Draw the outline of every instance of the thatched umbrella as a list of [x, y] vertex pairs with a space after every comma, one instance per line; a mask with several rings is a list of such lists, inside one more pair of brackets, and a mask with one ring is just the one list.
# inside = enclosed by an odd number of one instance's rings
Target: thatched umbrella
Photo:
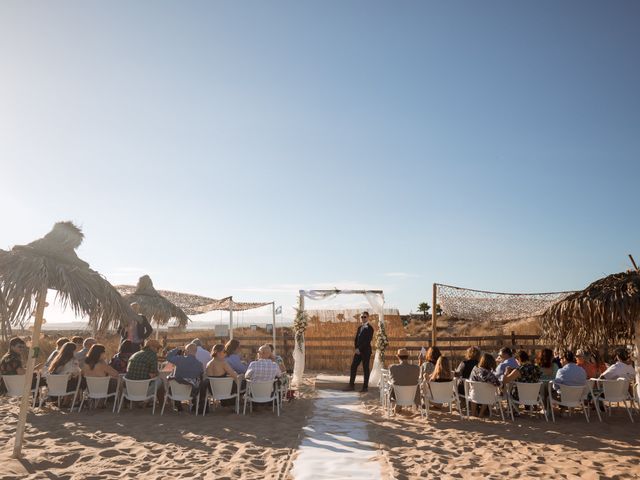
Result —
[[140, 307], [140, 313], [144, 315], [150, 320], [154, 321], [158, 326], [167, 324], [172, 318], [176, 319], [179, 326], [184, 328], [190, 320], [183, 310], [163, 296], [154, 288], [152, 280], [148, 275], [140, 276], [135, 292], [124, 296], [125, 300], [130, 303], [136, 302]]
[[542, 316], [543, 336], [554, 344], [579, 348], [595, 348], [607, 344], [632, 343], [634, 336], [639, 337], [638, 322], [640, 318], [640, 272], [630, 271], [610, 275], [591, 284], [584, 290], [572, 294], [551, 306]]
[[26, 378], [16, 433], [14, 456], [20, 457], [28, 406], [28, 399], [37, 351], [48, 289], [56, 290], [58, 299], [64, 307], [70, 307], [77, 315], [89, 315], [96, 324], [97, 330], [104, 330], [109, 326], [128, 321], [135, 314], [117, 291], [97, 272], [89, 268], [89, 264], [77, 257], [75, 250], [81, 243], [84, 237], [80, 229], [70, 222], [60, 222], [55, 224], [52, 230], [44, 237], [24, 246], [16, 246], [10, 251], [0, 251], [0, 286], [3, 290], [11, 321], [18, 321], [30, 317], [35, 309], [35, 318], [32, 336], [32, 342], [26, 368]]

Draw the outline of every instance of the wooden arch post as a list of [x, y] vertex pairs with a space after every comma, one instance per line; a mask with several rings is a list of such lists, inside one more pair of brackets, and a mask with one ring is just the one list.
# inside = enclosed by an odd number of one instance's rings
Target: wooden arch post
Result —
[[436, 346], [437, 338], [437, 331], [436, 333], [437, 325], [437, 284], [435, 283], [433, 284], [432, 301], [432, 346]]

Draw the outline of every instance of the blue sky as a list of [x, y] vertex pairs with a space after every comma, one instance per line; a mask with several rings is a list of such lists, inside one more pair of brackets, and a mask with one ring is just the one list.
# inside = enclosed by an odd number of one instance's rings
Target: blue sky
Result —
[[83, 227], [87, 238], [79, 253], [114, 283], [134, 283], [141, 274], [150, 273], [157, 287], [242, 300], [272, 300], [291, 307], [299, 287], [383, 287], [389, 304], [407, 313], [430, 295], [432, 281], [499, 291], [550, 291], [582, 288], [598, 277], [628, 268], [627, 253], [639, 255], [638, 188], [640, 169], [640, 4], [631, 1], [449, 2], [298, 1], [284, 2], [41, 2], [4, 0], [0, 5], [0, 204], [4, 207], [0, 246], [4, 248], [40, 237], [58, 220], [73, 220]]

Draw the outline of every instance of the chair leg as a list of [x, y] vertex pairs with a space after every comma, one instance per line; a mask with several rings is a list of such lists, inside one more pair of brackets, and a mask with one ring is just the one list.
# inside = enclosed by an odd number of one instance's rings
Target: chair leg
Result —
[[247, 399], [246, 395], [245, 394], [244, 402], [243, 415], [246, 415]]
[[167, 401], [168, 395], [165, 395], [165, 396], [161, 410], [161, 411], [160, 415], [163, 416], [163, 415]]
[[124, 389], [121, 395], [120, 400], [120, 401], [118, 409], [118, 413], [120, 413], [124, 400], [124, 396], [125, 394]]
[[634, 423], [634, 422], [631, 411], [628, 405], [627, 406], [627, 401], [624, 401], [623, 404], [624, 405], [626, 410], [632, 423]]
[[[199, 394], [196, 398], [196, 416], [198, 415], [199, 407]], [[203, 415], [204, 417], [204, 412]]]
[[118, 396], [117, 395], [117, 390], [113, 395], [114, 401], [113, 410], [112, 408], [112, 413], [115, 413], [117, 404], [117, 400]]

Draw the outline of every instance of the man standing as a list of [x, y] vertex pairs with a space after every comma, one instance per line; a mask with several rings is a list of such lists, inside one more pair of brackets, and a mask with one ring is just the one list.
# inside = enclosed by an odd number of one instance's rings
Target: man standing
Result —
[[144, 315], [140, 314], [141, 307], [136, 301], [130, 304], [132, 311], [137, 314], [138, 320], [132, 318], [126, 327], [122, 327], [117, 331], [120, 333], [122, 341], [127, 340], [131, 341], [136, 351], [140, 350], [142, 345], [151, 335], [153, 329], [147, 318]]
[[367, 392], [370, 373], [371, 342], [373, 338], [373, 327], [368, 323], [369, 317], [369, 313], [365, 311], [360, 315], [361, 324], [358, 328], [354, 341], [355, 352], [351, 366], [349, 386], [347, 390], [354, 390], [357, 371], [359, 365], [362, 361], [363, 366], [364, 380], [361, 392]]

